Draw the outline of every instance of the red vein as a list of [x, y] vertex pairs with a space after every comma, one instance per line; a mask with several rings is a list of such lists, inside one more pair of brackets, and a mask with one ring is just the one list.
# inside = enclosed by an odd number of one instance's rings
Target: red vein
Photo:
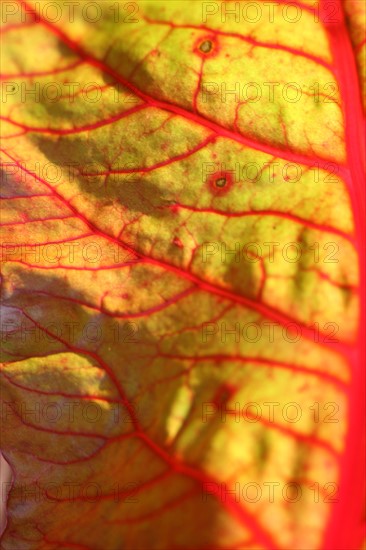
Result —
[[68, 66], [56, 68], [48, 71], [38, 72], [37, 71], [25, 73], [7, 74], [0, 74], [0, 80], [12, 79], [25, 78], [42, 77], [56, 74], [69, 71], [79, 66], [85, 62], [82, 60], [78, 60]]
[[[256, 311], [262, 315], [279, 323], [283, 326], [293, 323], [302, 328], [302, 335], [309, 340], [313, 340], [313, 334], [310, 328], [302, 322], [297, 320], [286, 314], [265, 304], [259, 303], [249, 298], [235, 294], [227, 289], [216, 286], [212, 283], [207, 282], [196, 276], [183, 270], [183, 269], [170, 264], [161, 259], [156, 259], [148, 256], [136, 251], [128, 244], [110, 235], [103, 233], [79, 211], [68, 203], [64, 197], [60, 194], [49, 184], [44, 180], [21, 165], [17, 160], [4, 150], [0, 149], [23, 170], [52, 190], [54, 194], [78, 216], [93, 232], [118, 244], [126, 250], [142, 259], [147, 263], [172, 272], [178, 276], [186, 279], [197, 285], [200, 289], [209, 293], [223, 297], [235, 303]], [[354, 355], [355, 349], [348, 347], [354, 345], [339, 342], [333, 345], [333, 349], [349, 358]], [[324, 343], [318, 345], [327, 347]], [[320, 333], [326, 336], [326, 334]]]
[[[176, 105], [156, 99], [143, 92], [134, 85], [121, 76], [118, 72], [108, 66], [102, 61], [92, 55], [81, 47], [64, 32], [52, 24], [35, 11], [25, 0], [17, 0], [20, 4], [36, 16], [39, 17], [40, 22], [50, 31], [61, 39], [72, 51], [77, 52], [79, 56], [89, 64], [112, 76], [112, 77], [134, 93], [138, 97], [148, 104], [169, 112], [172, 112], [201, 126], [207, 127], [212, 130], [217, 134], [230, 139], [259, 151], [295, 162], [310, 166], [316, 161], [320, 168], [327, 170], [328, 161], [318, 158], [314, 159], [308, 156], [273, 147], [270, 143], [261, 143], [238, 134], [200, 116]], [[337, 164], [341, 173], [348, 174], [343, 165]]]
[[298, 223], [315, 230], [334, 233], [343, 238], [349, 240], [353, 245], [355, 241], [353, 237], [346, 233], [334, 227], [323, 224], [318, 224], [307, 219], [295, 215], [289, 212], [284, 212], [273, 210], [257, 210], [237, 212], [223, 211], [211, 208], [201, 208], [189, 205], [180, 204], [174, 205], [174, 208], [186, 209], [198, 213], [211, 213], [209, 214], [224, 216], [229, 218], [257, 216], [272, 216], [286, 219], [293, 222]]
[[0, 119], [23, 129], [28, 132], [49, 134], [56, 135], [69, 135], [100, 128], [104, 126], [109, 125], [142, 110], [147, 109], [146, 105], [138, 105], [122, 113], [117, 114], [107, 119], [75, 128], [70, 128], [58, 129], [46, 127], [32, 127], [13, 120], [7, 117], [0, 116]]
[[172, 28], [178, 28], [202, 30], [202, 31], [209, 32], [216, 36], [220, 36], [236, 38], [247, 43], [257, 47], [267, 48], [273, 50], [284, 51], [298, 57], [303, 57], [315, 63], [324, 67], [333, 73], [333, 66], [325, 61], [321, 58], [312, 54], [299, 49], [276, 43], [264, 42], [260, 41], [249, 36], [242, 35], [238, 33], [223, 31], [211, 28], [204, 25], [178, 24], [169, 21], [157, 20], [152, 19], [147, 16], [143, 16], [143, 18], [146, 22], [159, 25], [166, 25]]
[[200, 355], [194, 356], [171, 354], [159, 353], [159, 356], [174, 359], [197, 362], [210, 361], [218, 362], [235, 361], [246, 364], [251, 363], [257, 364], [263, 366], [276, 367], [292, 371], [295, 373], [302, 373], [318, 377], [335, 385], [344, 392], [347, 391], [348, 385], [337, 377], [325, 371], [304, 366], [287, 363], [279, 360], [247, 356], [240, 355], [220, 354]]
[[168, 166], [178, 161], [187, 159], [188, 158], [205, 147], [207, 145], [215, 141], [217, 137], [211, 135], [197, 145], [191, 149], [183, 153], [176, 156], [170, 157], [166, 160], [147, 167], [141, 167], [133, 169], [112, 169], [107, 171], [103, 171], [94, 173], [87, 173], [81, 172], [82, 175], [86, 177], [104, 176], [108, 176], [114, 174], [147, 173], [162, 167]]

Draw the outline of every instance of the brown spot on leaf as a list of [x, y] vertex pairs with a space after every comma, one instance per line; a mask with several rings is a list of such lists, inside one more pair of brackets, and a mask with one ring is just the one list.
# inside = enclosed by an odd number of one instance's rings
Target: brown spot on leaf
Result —
[[203, 38], [201, 37], [195, 44], [194, 48], [194, 52], [202, 57], [215, 56], [218, 50], [217, 43], [215, 37], [209, 36]]
[[226, 178], [224, 177], [220, 177], [216, 179], [215, 183], [216, 187], [217, 187], [221, 188], [226, 186], [227, 182]]
[[207, 54], [211, 52], [213, 48], [213, 43], [209, 40], [205, 40], [200, 44], [199, 48], [202, 53]]
[[210, 186], [212, 191], [216, 193], [226, 193], [231, 187], [233, 183], [233, 178], [231, 172], [224, 172], [220, 171], [215, 173], [210, 176], [209, 181]]

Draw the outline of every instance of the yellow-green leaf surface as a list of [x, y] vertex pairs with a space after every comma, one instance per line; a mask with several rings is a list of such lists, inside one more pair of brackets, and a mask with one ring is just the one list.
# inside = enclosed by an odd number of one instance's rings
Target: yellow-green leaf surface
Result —
[[8, 500], [8, 519], [1, 546], [4, 550], [111, 550], [304, 549], [360, 548], [361, 540], [363, 417], [361, 398], [363, 375], [359, 335], [363, 320], [359, 289], [364, 245], [362, 208], [363, 184], [362, 102], [357, 73], [362, 42], [362, 16], [347, 4], [347, 21], [340, 2], [204, 2], [198, 1], [3, 2], [1, 147], [3, 168], [2, 442], [0, 447], [14, 474]]

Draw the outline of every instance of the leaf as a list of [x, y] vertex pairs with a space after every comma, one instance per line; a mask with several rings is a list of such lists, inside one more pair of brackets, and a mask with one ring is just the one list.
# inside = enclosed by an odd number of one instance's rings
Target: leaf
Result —
[[3, 353], [2, 376], [3, 454], [14, 471], [2, 549], [234, 549], [298, 549], [359, 548], [361, 544], [364, 363], [361, 358], [360, 328], [365, 324], [358, 282], [364, 275], [364, 219], [361, 205], [364, 183], [362, 112], [356, 65], [362, 70], [362, 13], [346, 3], [348, 31], [341, 2], [254, 3], [262, 15], [254, 23], [253, 2], [154, 1], [133, 3], [105, 2], [68, 6], [56, 1], [51, 8], [40, 2], [5, 3], [2, 130], [3, 136]]

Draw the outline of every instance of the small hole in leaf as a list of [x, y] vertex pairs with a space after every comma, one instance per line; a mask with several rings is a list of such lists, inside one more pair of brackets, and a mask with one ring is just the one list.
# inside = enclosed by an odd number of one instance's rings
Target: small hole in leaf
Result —
[[213, 48], [213, 43], [209, 40], [205, 40], [200, 44], [199, 49], [202, 53], [207, 54], [211, 52]]
[[227, 183], [227, 181], [225, 177], [221, 177], [217, 179], [216, 179], [215, 183], [216, 187], [221, 188], [225, 187]]
[[208, 182], [212, 192], [219, 195], [222, 194], [226, 194], [231, 188], [234, 182], [233, 177], [231, 173], [227, 171], [218, 171], [210, 175]]

